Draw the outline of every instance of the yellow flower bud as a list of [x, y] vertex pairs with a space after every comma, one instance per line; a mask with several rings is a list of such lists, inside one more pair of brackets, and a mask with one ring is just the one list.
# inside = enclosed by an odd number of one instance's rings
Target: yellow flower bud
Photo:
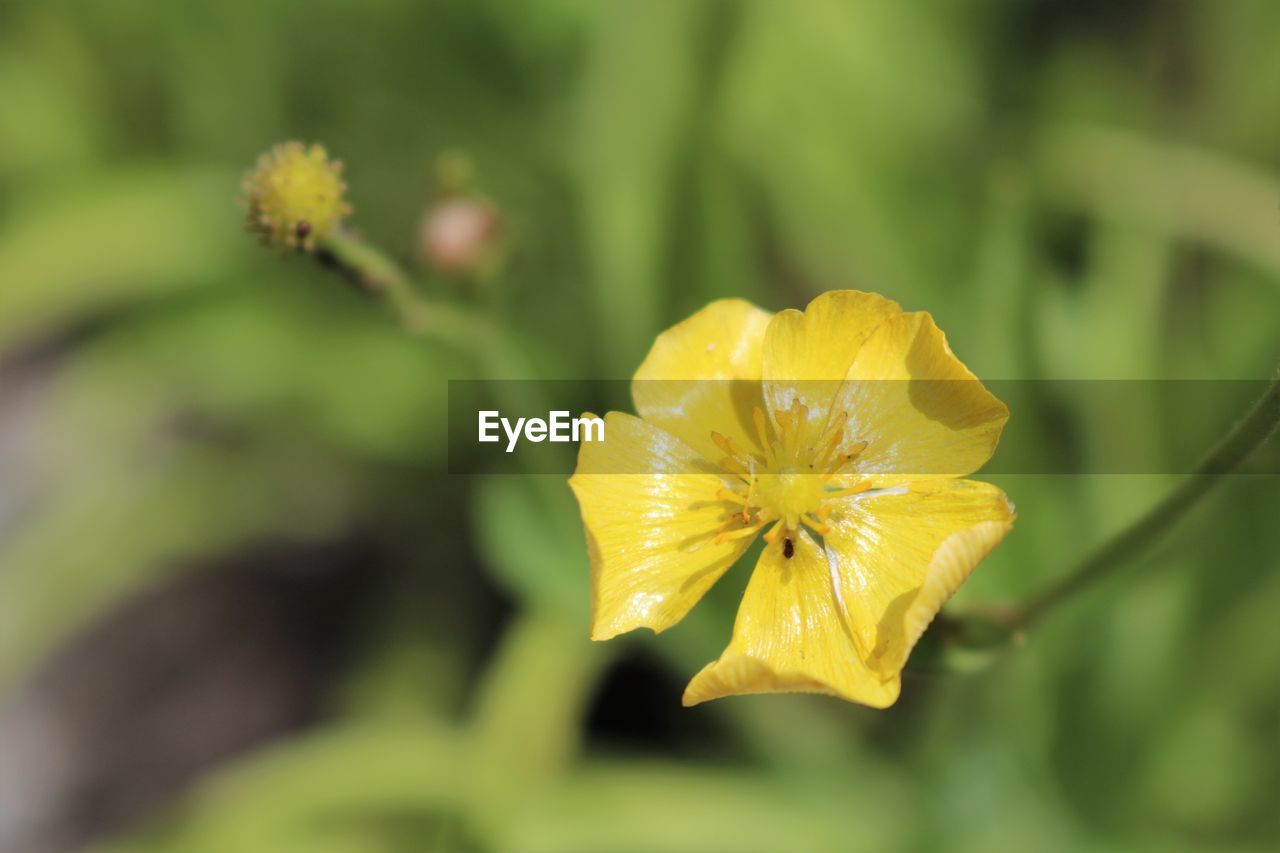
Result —
[[249, 231], [259, 234], [263, 244], [277, 244], [289, 249], [313, 250], [317, 239], [327, 237], [352, 210], [344, 198], [346, 185], [341, 178], [342, 162], [330, 160], [324, 147], [318, 144], [308, 147], [297, 141], [289, 141], [275, 146], [260, 157], [255, 167], [245, 175], [242, 187], [248, 210], [246, 224]]

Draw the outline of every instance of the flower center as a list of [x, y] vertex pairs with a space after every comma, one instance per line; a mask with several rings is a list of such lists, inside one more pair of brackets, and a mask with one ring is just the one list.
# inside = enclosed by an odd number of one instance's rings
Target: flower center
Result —
[[804, 514], [820, 507], [824, 492], [822, 479], [804, 470], [798, 470], [791, 466], [786, 466], [777, 473], [765, 473], [758, 476], [756, 482], [756, 502], [760, 507], [768, 509], [793, 527]]
[[[810, 423], [808, 408], [795, 399], [790, 409], [774, 413], [775, 428], [771, 431], [765, 414], [758, 406], [754, 412], [754, 423], [763, 454], [742, 452], [726, 436], [714, 431], [710, 437], [727, 455], [719, 464], [738, 481], [716, 493], [719, 499], [732, 505], [722, 528], [716, 533], [715, 542], [752, 535], [766, 525], [774, 524], [764, 537], [771, 544], [779, 535], [797, 533], [802, 524], [822, 536], [828, 531], [826, 521], [831, 511], [830, 502], [867, 490], [868, 482], [841, 489], [828, 489], [831, 480], [843, 471], [868, 445], [861, 441], [841, 450], [849, 417], [846, 412], [836, 413], [820, 428]], [[784, 551], [790, 557], [792, 548]]]

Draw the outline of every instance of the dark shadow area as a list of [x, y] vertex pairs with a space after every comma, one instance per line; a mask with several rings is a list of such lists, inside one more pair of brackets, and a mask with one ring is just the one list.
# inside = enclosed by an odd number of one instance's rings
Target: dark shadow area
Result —
[[710, 715], [690, 713], [679, 704], [685, 683], [660, 661], [633, 645], [606, 673], [587, 716], [586, 731], [589, 745], [606, 751], [636, 753], [652, 757], [662, 755], [692, 756], [711, 760], [732, 758], [739, 751], [731, 734]]

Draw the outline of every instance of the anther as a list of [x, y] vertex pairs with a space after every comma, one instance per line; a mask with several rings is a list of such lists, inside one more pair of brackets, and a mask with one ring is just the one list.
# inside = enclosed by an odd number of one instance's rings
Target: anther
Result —
[[711, 438], [716, 445], [731, 458], [741, 461], [740, 456], [730, 439], [717, 431], [711, 431]]
[[866, 491], [871, 487], [871, 483], [867, 481], [863, 481], [855, 486], [830, 492], [826, 492], [823, 496], [824, 500], [836, 499], [858, 494]]
[[757, 405], [753, 410], [753, 418], [760, 446], [765, 450], [767, 455], [771, 446], [768, 435], [766, 416], [763, 410]]
[[807, 525], [820, 535], [825, 536], [829, 531], [830, 527], [811, 514], [805, 514], [802, 519]]
[[713, 541], [717, 546], [725, 542], [742, 538], [746, 536], [754, 535], [758, 530], [761, 525], [757, 524], [735, 530], [725, 531], [718, 534]]
[[724, 501], [735, 503], [739, 505], [746, 506], [748, 502], [747, 498], [738, 493], [726, 488], [721, 488], [716, 493], [717, 499]]

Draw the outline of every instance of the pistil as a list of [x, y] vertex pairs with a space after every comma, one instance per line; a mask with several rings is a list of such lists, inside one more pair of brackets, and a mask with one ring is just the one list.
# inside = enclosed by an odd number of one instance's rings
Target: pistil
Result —
[[719, 464], [739, 482], [717, 491], [717, 498], [733, 506], [713, 541], [717, 544], [753, 534], [771, 524], [763, 539], [772, 545], [784, 533], [796, 533], [802, 525], [822, 537], [829, 532], [828, 520], [832, 511], [831, 503], [866, 491], [870, 484], [864, 481], [841, 489], [828, 490], [828, 483], [847, 468], [868, 446], [864, 440], [842, 448], [849, 419], [847, 411], [834, 414], [815, 442], [805, 441], [810, 428], [808, 408], [797, 399], [789, 409], [774, 412], [775, 429], [771, 435], [767, 416], [759, 406], [752, 412], [760, 453], [747, 452], [737, 447], [731, 439], [717, 431], [710, 434], [713, 441], [726, 455]]

